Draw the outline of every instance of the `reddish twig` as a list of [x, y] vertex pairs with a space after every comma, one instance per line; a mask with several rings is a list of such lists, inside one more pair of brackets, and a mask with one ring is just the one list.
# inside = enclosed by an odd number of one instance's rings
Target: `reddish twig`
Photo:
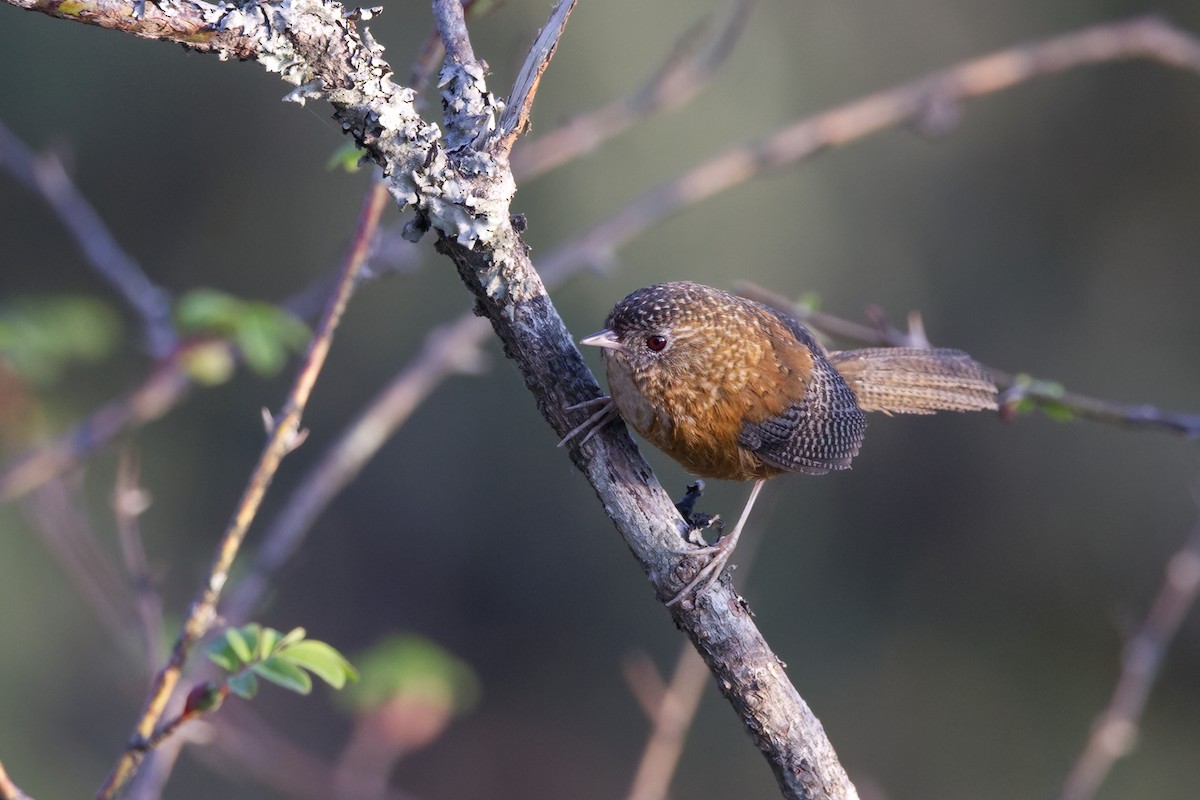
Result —
[[251, 474], [244, 492], [220, 541], [206, 581], [193, 601], [167, 662], [156, 674], [131, 740], [109, 777], [98, 792], [99, 798], [112, 798], [136, 770], [142, 755], [139, 747], [150, 738], [160, 721], [191, 650], [207, 631], [230, 568], [265, 493], [282, 459], [296, 447], [301, 436], [300, 419], [331, 346], [333, 334], [354, 288], [355, 278], [362, 266], [380, 215], [389, 202], [389, 194], [381, 182], [375, 182], [364, 205], [355, 237], [341, 274], [280, 413], [274, 417], [268, 440]]

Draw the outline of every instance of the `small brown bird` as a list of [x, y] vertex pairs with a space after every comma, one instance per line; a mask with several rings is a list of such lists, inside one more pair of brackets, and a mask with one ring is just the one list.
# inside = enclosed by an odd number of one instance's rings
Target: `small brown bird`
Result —
[[585, 422], [566, 435], [560, 445], [580, 437], [580, 445], [618, 414], [641, 435], [698, 477], [756, 481], [734, 530], [710, 547], [688, 550], [689, 554], [713, 556], [693, 581], [667, 604], [676, 604], [707, 578], [704, 590], [713, 584], [729, 559], [764, 481], [786, 471], [817, 475], [849, 468], [864, 439], [864, 412], [930, 414], [940, 410], [996, 410], [996, 388], [985, 369], [961, 351], [951, 349], [877, 348], [827, 353], [805, 327], [778, 310], [713, 288], [690, 282], [671, 282], [639, 289], [617, 304], [608, 316], [604, 330], [582, 339], [580, 343], [602, 347], [611, 395], [576, 406], [598, 408]]

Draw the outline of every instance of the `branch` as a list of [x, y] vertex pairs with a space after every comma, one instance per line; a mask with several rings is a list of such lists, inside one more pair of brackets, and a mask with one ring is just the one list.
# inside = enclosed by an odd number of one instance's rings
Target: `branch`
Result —
[[1102, 62], [1141, 58], [1200, 73], [1200, 39], [1153, 16], [1135, 19], [1101, 24], [1039, 42], [1009, 48], [835, 107], [798, 121], [758, 142], [735, 146], [641, 195], [540, 266], [545, 276], [556, 274], [561, 262], [572, 263], [582, 260], [599, 267], [609, 264], [618, 244], [642, 233], [673, 214], [760, 175], [776, 173], [782, 167], [903, 123], [919, 123], [943, 133], [960, 101], [1013, 87], [1028, 80]]
[[517, 77], [500, 125], [501, 138], [497, 145], [498, 152], [507, 155], [518, 138], [528, 127], [532, 104], [542, 76], [555, 52], [568, 18], [575, 5], [575, 0], [560, 0], [547, 23], [539, 33]]
[[155, 367], [143, 383], [128, 395], [101, 408], [54, 441], [29, 452], [0, 474], [0, 503], [21, 496], [74, 465], [127, 430], [159, 418], [185, 396], [193, 384], [180, 362], [191, 348], [184, 347], [175, 352], [169, 360]]
[[101, 798], [112, 798], [135, 772], [144, 754], [144, 747], [154, 734], [192, 648], [203, 637], [214, 618], [216, 605], [237, 552], [282, 459], [302, 441], [304, 434], [299, 427], [302, 414], [331, 345], [333, 334], [342, 316], [369, 248], [374, 230], [388, 198], [381, 188], [369, 194], [360, 218], [359, 227], [339, 280], [330, 296], [325, 310], [280, 413], [273, 418], [267, 442], [252, 472], [243, 494], [221, 539], [206, 582], [193, 601], [167, 662], [155, 676], [133, 736], [113, 771], [97, 794]]
[[0, 160], [19, 181], [42, 197], [75, 240], [88, 262], [122, 297], [141, 318], [143, 331], [151, 355], [161, 359], [175, 346], [177, 337], [171, 318], [171, 308], [167, 292], [151, 282], [134, 258], [121, 247], [94, 208], [74, 185], [59, 159], [49, 154], [38, 156], [4, 125], [0, 122]]
[[700, 34], [695, 30], [689, 31], [673, 48], [667, 60], [646, 84], [629, 94], [601, 107], [576, 117], [550, 133], [525, 142], [512, 153], [512, 168], [518, 179], [528, 180], [573, 160], [615, 137], [649, 115], [678, 108], [691, 100], [706, 86], [729, 55], [745, 26], [754, 0], [729, 0], [720, 19], [706, 24], [715, 31], [704, 31], [705, 41], [697, 44]]
[[32, 800], [29, 795], [25, 794], [9, 777], [3, 766], [3, 762], [0, 762], [0, 800]]
[[1109, 704], [1094, 724], [1089, 740], [1070, 773], [1059, 796], [1059, 800], [1091, 800], [1116, 760], [1129, 752], [1136, 738], [1140, 719], [1170, 642], [1200, 592], [1200, 518], [1198, 518], [1186, 544], [1168, 561], [1162, 585], [1142, 625], [1123, 651], [1121, 673]]

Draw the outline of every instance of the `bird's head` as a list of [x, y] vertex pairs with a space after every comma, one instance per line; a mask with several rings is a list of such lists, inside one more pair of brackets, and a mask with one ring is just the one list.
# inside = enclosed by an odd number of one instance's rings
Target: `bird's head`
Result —
[[651, 286], [635, 291], [617, 304], [607, 318], [605, 329], [580, 340], [582, 344], [604, 348], [609, 359], [616, 359], [635, 375], [673, 373], [682, 378], [702, 378], [720, 351], [720, 333], [725, 327], [721, 324], [745, 302], [711, 287], [688, 282], [672, 282]]

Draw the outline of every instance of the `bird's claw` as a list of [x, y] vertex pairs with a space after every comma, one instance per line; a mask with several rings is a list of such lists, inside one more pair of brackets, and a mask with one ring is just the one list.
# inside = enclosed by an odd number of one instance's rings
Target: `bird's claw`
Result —
[[722, 572], [731, 558], [736, 541], [734, 537], [727, 536], [720, 539], [713, 545], [688, 550], [686, 555], [697, 556], [711, 556], [708, 561], [688, 584], [666, 604], [667, 608], [676, 605], [694, 592], [698, 596], [710, 590], [720, 578]]
[[556, 446], [561, 447], [565, 446], [583, 433], [583, 438], [578, 441], [576, 445], [581, 446], [587, 442], [607, 424], [619, 416], [616, 406], [611, 397], [606, 395], [564, 407], [566, 411], [596, 408], [582, 423], [566, 433]]

